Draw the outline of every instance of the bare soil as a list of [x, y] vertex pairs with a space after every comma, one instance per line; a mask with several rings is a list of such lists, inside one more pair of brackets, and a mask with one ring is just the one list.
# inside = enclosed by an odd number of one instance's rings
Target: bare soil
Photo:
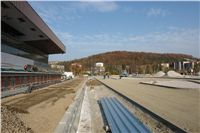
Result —
[[2, 126], [1, 131], [3, 133], [33, 133], [33, 132], [30, 127], [27, 126], [20, 118], [15, 110], [11, 109], [10, 108], [6, 106], [2, 106], [1, 109], [1, 128]]
[[[9, 97], [2, 99], [2, 104], [3, 106], [7, 106], [9, 110], [14, 110], [18, 115], [21, 120], [29, 127], [32, 132], [43, 133], [49, 133], [53, 132], [58, 123], [62, 117], [64, 113], [70, 104], [72, 103], [75, 96], [75, 93], [85, 80], [82, 78], [75, 78], [75, 79], [67, 81], [54, 85], [33, 91], [32, 93], [26, 94], [21, 94], [14, 96]], [[7, 124], [1, 128], [6, 128]]]
[[91, 110], [92, 122], [92, 132], [95, 133], [104, 133], [106, 132], [105, 129], [106, 122], [105, 117], [103, 114], [102, 108], [100, 106], [98, 102], [98, 100], [99, 100], [104, 97], [114, 97], [118, 99], [129, 111], [133, 113], [136, 118], [137, 118], [153, 132], [156, 133], [173, 133], [173, 131], [166, 126], [161, 123], [153, 118], [148, 114], [145, 113], [130, 103], [128, 102], [123, 98], [103, 85], [98, 81], [95, 81], [95, 80], [91, 82], [98, 82], [98, 85], [94, 86], [92, 89], [88, 90], [89, 97], [90, 101]]
[[[200, 101], [199, 93], [200, 95], [200, 90], [198, 89], [174, 89], [163, 87], [140, 84], [141, 81], [150, 81], [154, 79], [149, 79], [145, 78], [125, 79], [125, 78], [120, 80], [106, 79], [107, 80], [99, 79], [103, 82], [114, 89], [126, 96], [155, 113], [165, 119], [169, 121], [179, 127], [188, 132], [192, 132], [196, 133], [200, 131], [200, 114], [199, 112], [200, 108], [199, 99]], [[165, 81], [168, 79], [163, 79], [161, 80]]]
[[97, 80], [91, 79], [89, 79], [86, 84], [89, 88], [90, 86], [90, 89], [94, 88], [94, 86], [98, 86], [103, 84]]

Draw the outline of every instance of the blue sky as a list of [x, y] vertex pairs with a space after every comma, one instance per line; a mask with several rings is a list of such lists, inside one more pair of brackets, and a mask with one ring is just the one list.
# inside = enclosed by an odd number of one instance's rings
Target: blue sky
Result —
[[200, 44], [199, 40], [200, 36], [199, 21], [200, 9], [200, 2], [136, 2], [132, 1], [126, 2], [107, 2], [103, 1], [95, 2], [81, 2], [59, 1], [31, 1], [30, 4], [54, 32], [66, 47], [66, 54], [50, 55], [49, 59], [50, 61], [61, 60], [69, 60], [76, 59], [99, 53], [116, 50], [139, 51], [165, 53], [180, 53], [192, 55], [196, 57], [200, 57], [199, 50], [200, 52]]

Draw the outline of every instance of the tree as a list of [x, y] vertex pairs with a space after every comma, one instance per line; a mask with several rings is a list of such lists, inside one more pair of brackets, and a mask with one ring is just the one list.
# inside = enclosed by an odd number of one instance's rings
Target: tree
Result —
[[146, 65], [145, 72], [145, 74], [152, 74], [153, 70], [151, 65]]
[[124, 64], [122, 64], [122, 70], [126, 70], [126, 65]]
[[76, 63], [72, 63], [74, 64], [71, 64], [71, 70], [74, 74], [75, 75], [80, 75], [82, 72], [82, 65]]
[[138, 73], [140, 74], [144, 74], [145, 72], [145, 67], [144, 66], [140, 66], [138, 69]]
[[200, 61], [199, 63], [195, 63], [194, 66], [194, 72], [196, 73], [200, 72]]

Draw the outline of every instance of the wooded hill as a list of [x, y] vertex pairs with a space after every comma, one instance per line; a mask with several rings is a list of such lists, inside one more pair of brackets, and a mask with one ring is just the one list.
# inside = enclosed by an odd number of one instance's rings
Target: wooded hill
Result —
[[129, 66], [130, 72], [135, 72], [142, 71], [139, 69], [143, 69], [140, 67], [148, 66], [152, 67], [152, 69], [157, 71], [160, 69], [159, 66], [160, 63], [166, 63], [178, 61], [182, 61], [186, 59], [196, 59], [190, 55], [180, 54], [175, 54], [167, 53], [163, 54], [157, 53], [137, 52], [119, 51], [114, 51], [112, 52], [108, 52], [90, 56], [85, 58], [78, 59], [70, 61], [60, 62], [57, 64], [63, 65], [65, 66], [65, 70], [68, 71], [70, 71], [70, 67], [72, 63], [78, 63], [82, 65], [82, 71], [90, 71], [94, 66], [96, 62], [103, 62], [106, 69], [106, 71], [108, 71], [114, 74], [115, 74], [119, 73], [119, 69], [123, 64]]

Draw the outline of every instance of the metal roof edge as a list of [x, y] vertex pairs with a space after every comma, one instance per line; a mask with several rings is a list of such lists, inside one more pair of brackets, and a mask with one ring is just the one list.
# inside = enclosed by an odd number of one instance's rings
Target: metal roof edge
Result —
[[66, 51], [65, 46], [58, 38], [49, 27], [38, 14], [27, 1], [8, 1], [13, 5], [22, 13], [37, 27], [52, 41], [59, 47], [61, 51], [60, 53], [65, 53]]

